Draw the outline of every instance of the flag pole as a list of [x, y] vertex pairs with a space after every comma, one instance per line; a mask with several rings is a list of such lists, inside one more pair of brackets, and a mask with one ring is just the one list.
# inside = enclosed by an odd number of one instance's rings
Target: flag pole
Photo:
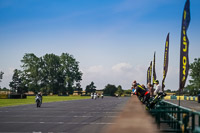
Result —
[[184, 8], [182, 19], [181, 36], [180, 54], [180, 67], [179, 88], [179, 107], [180, 105], [180, 94], [185, 85], [186, 80], [188, 75], [189, 67], [189, 59], [188, 55], [189, 45], [189, 41], [187, 35], [187, 31], [190, 21], [190, 0], [186, 0], [186, 2]]
[[169, 33], [168, 33], [165, 44], [164, 55], [164, 60], [163, 69], [163, 73], [162, 88], [163, 93], [164, 91], [165, 86], [164, 83], [168, 70], [168, 68], [169, 56], [168, 58], [169, 54]]
[[179, 104], [178, 104], [180, 107], [180, 93], [181, 89], [179, 89]]

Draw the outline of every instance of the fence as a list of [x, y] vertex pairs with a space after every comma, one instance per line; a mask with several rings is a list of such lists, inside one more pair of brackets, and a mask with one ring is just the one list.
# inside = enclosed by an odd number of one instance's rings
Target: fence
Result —
[[163, 129], [162, 132], [181, 132], [190, 133], [194, 132], [196, 133], [200, 133], [200, 112], [197, 112], [172, 103], [165, 101], [161, 101], [156, 107], [156, 108], [151, 110], [150, 112], [154, 117], [155, 115], [155, 119], [158, 125], [158, 129], [159, 127], [160, 129], [161, 123], [166, 123], [168, 124], [170, 128], [167, 129]]
[[180, 100], [185, 100], [198, 101], [198, 97], [196, 96], [180, 96], [170, 95], [172, 96], [167, 96], [163, 99], [167, 100], [171, 100], [174, 99], [179, 100], [180, 97]]

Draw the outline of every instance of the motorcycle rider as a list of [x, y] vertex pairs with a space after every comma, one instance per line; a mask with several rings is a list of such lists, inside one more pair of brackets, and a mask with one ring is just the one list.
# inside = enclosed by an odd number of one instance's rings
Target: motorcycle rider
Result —
[[95, 98], [94, 97], [94, 94], [92, 92], [91, 94], [91, 99]]
[[132, 84], [131, 90], [132, 89], [131, 95], [136, 95], [135, 91], [136, 92], [135, 86], [140, 84], [136, 82], [138, 81], [134, 80]]
[[96, 101], [97, 96], [96, 91], [94, 94], [94, 98]]
[[102, 92], [101, 96], [102, 100], [104, 96]]
[[147, 88], [150, 93], [150, 97], [152, 97], [154, 95], [154, 91], [153, 86], [150, 82], [147, 84]]
[[41, 92], [37, 92], [39, 93], [35, 96], [38, 96], [41, 102], [42, 105], [42, 96]]
[[148, 90], [146, 89], [144, 85], [141, 85], [137, 83], [133, 83], [133, 88], [135, 88], [135, 94], [140, 98], [143, 103], [144, 103], [149, 100], [150, 96], [150, 94]]

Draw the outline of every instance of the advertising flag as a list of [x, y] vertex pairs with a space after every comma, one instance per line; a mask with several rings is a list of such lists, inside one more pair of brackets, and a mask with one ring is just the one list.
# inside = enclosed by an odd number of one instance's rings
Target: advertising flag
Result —
[[149, 79], [150, 71], [150, 67], [148, 67], [147, 72], [147, 85], [149, 83]]
[[155, 80], [156, 80], [156, 76], [155, 65], [155, 51], [154, 53], [153, 66], [153, 85]]
[[168, 60], [169, 50], [169, 33], [168, 33], [165, 45], [164, 56], [164, 61], [163, 74], [162, 87], [163, 92], [165, 87], [165, 86], [164, 82], [167, 74], [168, 68], [168, 64], [169, 58]]
[[152, 62], [151, 60], [150, 66], [149, 70], [150, 68], [149, 77], [149, 82], [151, 83], [152, 71]]
[[179, 85], [179, 89], [182, 90], [184, 88], [188, 73], [189, 69], [189, 59], [188, 55], [189, 45], [189, 41], [187, 35], [187, 31], [190, 21], [190, 2], [191, 1], [187, 0], [185, 4], [184, 10], [183, 12], [182, 21], [181, 36], [180, 53], [180, 70]]

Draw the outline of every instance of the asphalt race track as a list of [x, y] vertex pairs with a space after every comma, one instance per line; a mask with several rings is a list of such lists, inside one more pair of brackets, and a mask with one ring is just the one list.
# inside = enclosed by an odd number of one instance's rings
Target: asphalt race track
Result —
[[[196, 111], [200, 112], [200, 103], [199, 103], [196, 101], [182, 100], [181, 99], [180, 104], [181, 106], [191, 109], [195, 111]], [[179, 100], [166, 100], [166, 101], [179, 105]]]
[[110, 125], [115, 124], [114, 121], [122, 110], [125, 104], [129, 98], [127, 97], [120, 98], [110, 97], [105, 97], [104, 99], [100, 99], [100, 98], [96, 100], [92, 99], [78, 100], [68, 101], [49, 103], [43, 103], [41, 108], [36, 108], [36, 104], [10, 107], [4, 107], [0, 108], [0, 133], [101, 133], [106, 127]]

